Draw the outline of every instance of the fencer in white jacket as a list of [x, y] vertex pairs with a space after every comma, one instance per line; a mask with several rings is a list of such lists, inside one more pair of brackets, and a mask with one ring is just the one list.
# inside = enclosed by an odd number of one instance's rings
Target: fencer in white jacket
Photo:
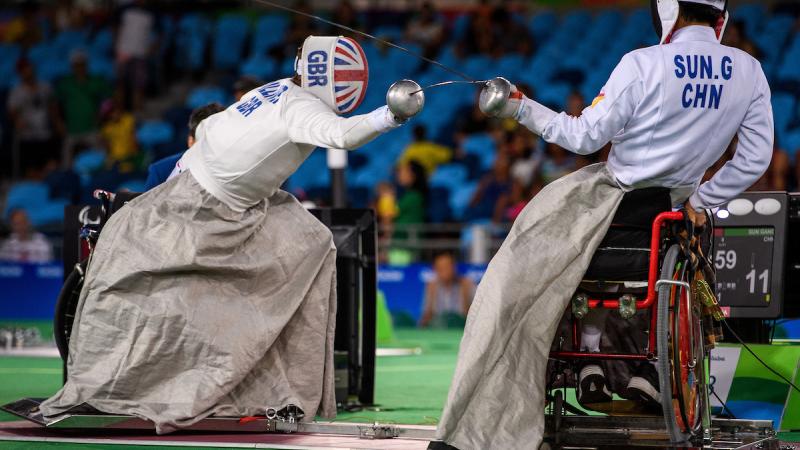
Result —
[[[481, 109], [492, 117], [513, 118], [548, 142], [557, 144], [577, 154], [593, 154], [610, 142], [612, 146], [606, 167], [623, 191], [649, 187], [670, 187], [674, 205], [684, 204], [690, 218], [699, 226], [706, 220], [702, 210], [724, 204], [756, 182], [768, 168], [773, 150], [774, 131], [769, 87], [759, 62], [745, 52], [721, 45], [720, 40], [728, 17], [724, 0], [653, 0], [654, 19], [662, 44], [633, 51], [625, 55], [591, 105], [578, 117], [556, 112], [527, 97], [503, 80], [487, 84], [481, 96]], [[512, 442], [515, 435], [531, 437], [530, 428], [542, 425], [542, 421], [520, 424], [511, 420], [503, 421], [504, 430], [475, 430], [474, 417], [485, 411], [474, 405], [477, 390], [470, 392], [473, 366], [466, 365], [457, 372], [437, 433], [442, 441], [431, 443], [430, 449], [462, 448], [499, 448], [486, 440], [496, 431]], [[611, 399], [601, 367], [593, 364], [584, 366], [579, 381], [579, 396], [594, 396], [588, 403]], [[470, 343], [486, 341], [466, 338], [492, 329], [491, 315], [498, 312], [487, 306], [493, 312], [469, 317], [460, 355], [470, 354]], [[507, 411], [534, 411], [540, 415], [542, 406], [514, 399], [480, 397], [488, 411], [498, 404], [508, 405]], [[701, 183], [705, 171], [721, 157], [735, 136], [739, 138], [735, 154], [707, 183]], [[658, 379], [644, 376], [630, 382], [639, 388], [641, 397], [659, 402]], [[596, 329], [582, 329], [582, 343], [585, 351], [599, 351], [601, 322]], [[531, 379], [532, 390], [544, 386], [542, 380]], [[472, 408], [467, 414], [453, 408], [464, 408], [465, 404]], [[536, 448], [540, 442], [530, 442], [530, 448]], [[494, 299], [502, 303], [506, 298]]]
[[306, 40], [299, 58], [297, 77], [275, 81], [248, 92], [236, 103], [201, 122], [196, 132], [196, 142], [179, 161], [170, 177], [188, 170], [203, 188], [235, 210], [244, 210], [271, 196], [317, 147], [349, 150], [356, 149], [384, 133], [401, 125], [408, 117], [396, 117], [386, 105], [366, 114], [343, 118], [338, 115], [351, 111], [360, 104], [366, 91], [368, 72], [364, 55], [357, 43], [349, 38], [312, 36]]

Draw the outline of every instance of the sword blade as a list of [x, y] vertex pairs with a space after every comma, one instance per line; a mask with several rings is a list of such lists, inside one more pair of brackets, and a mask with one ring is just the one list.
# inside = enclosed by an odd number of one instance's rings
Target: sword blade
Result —
[[310, 14], [267, 0], [254, 0], [254, 2], [310, 18], [327, 24], [359, 35], [376, 41], [409, 54], [419, 59], [432, 64], [440, 68], [471, 82], [475, 82], [476, 80], [464, 73], [456, 69], [447, 66], [435, 60], [426, 57], [406, 48], [389, 41], [377, 37], [365, 32], [331, 21], [316, 15]]

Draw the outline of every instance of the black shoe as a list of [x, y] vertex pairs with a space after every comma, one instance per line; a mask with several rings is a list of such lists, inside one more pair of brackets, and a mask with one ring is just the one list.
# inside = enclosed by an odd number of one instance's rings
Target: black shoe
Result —
[[457, 448], [450, 445], [442, 441], [431, 441], [426, 449], [431, 450], [458, 450]]
[[659, 378], [655, 367], [650, 363], [642, 363], [635, 376], [630, 379], [627, 387], [624, 393], [625, 398], [636, 401], [650, 408], [660, 409], [661, 405], [661, 401], [659, 387]]
[[593, 364], [587, 364], [580, 369], [579, 376], [577, 397], [580, 404], [592, 404], [608, 402], [612, 400], [612, 396], [610, 391], [607, 386], [606, 379], [603, 370], [599, 365]]

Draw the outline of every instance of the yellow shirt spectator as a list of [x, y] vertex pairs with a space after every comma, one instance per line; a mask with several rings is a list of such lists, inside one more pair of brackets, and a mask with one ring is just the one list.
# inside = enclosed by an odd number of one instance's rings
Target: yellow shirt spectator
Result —
[[415, 161], [423, 167], [428, 176], [433, 173], [438, 165], [449, 162], [452, 158], [453, 151], [448, 147], [426, 140], [426, 130], [424, 126], [418, 125], [413, 129], [414, 137], [414, 141], [407, 146], [400, 158], [399, 164], [411, 161]]

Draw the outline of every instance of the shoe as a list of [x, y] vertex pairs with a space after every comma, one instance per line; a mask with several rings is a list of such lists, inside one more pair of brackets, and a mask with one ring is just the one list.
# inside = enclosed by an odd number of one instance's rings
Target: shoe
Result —
[[426, 449], [431, 450], [459, 450], [455, 447], [451, 446], [446, 443], [442, 441], [431, 441]]
[[577, 395], [579, 403], [584, 404], [591, 404], [608, 402], [612, 400], [612, 396], [610, 391], [607, 386], [606, 379], [603, 370], [598, 364], [584, 365], [579, 372], [578, 391]]
[[658, 374], [652, 363], [642, 363], [635, 376], [630, 379], [623, 396], [628, 399], [636, 401], [652, 408], [660, 408], [661, 404], [659, 386], [659, 379]]

